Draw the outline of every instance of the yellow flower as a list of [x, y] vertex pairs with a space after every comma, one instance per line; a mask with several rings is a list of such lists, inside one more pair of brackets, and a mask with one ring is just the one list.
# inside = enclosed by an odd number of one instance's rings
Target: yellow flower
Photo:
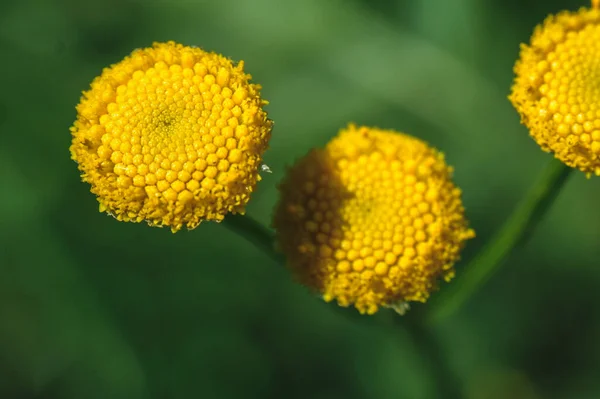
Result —
[[77, 109], [77, 118], [72, 129], [71, 157], [78, 163], [83, 181], [90, 183], [92, 192], [97, 195], [101, 210], [114, 215], [118, 220], [138, 222], [145, 221], [154, 226], [170, 226], [174, 233], [185, 225], [191, 229], [204, 220], [220, 221], [228, 213], [242, 213], [257, 182], [263, 153], [267, 149], [272, 125], [262, 107], [268, 103], [260, 98], [260, 86], [250, 83], [251, 76], [243, 72], [243, 61], [236, 65], [221, 55], [171, 42], [154, 43], [153, 47], [136, 50], [122, 61], [105, 69], [91, 84], [90, 90], [84, 92]]
[[280, 187], [281, 197], [275, 215], [273, 224], [277, 232], [278, 244], [288, 259], [289, 267], [301, 283], [322, 294], [326, 301], [336, 300], [340, 306], [354, 305], [362, 313], [374, 314], [381, 306], [404, 306], [407, 301], [425, 302], [441, 277], [448, 281], [454, 276], [453, 266], [466, 240], [475, 235], [467, 226], [459, 190], [451, 181], [452, 168], [446, 165], [442, 154], [416, 138], [392, 131], [351, 125], [322, 149], [314, 149], [292, 167]]
[[565, 11], [548, 17], [542, 25], [536, 27], [529, 45], [522, 44], [520, 57], [514, 68], [516, 75], [510, 99], [533, 137], [543, 150], [554, 153], [556, 157], [567, 165], [585, 172], [588, 176], [593, 173], [600, 176], [600, 10], [583, 8], [576, 12]]

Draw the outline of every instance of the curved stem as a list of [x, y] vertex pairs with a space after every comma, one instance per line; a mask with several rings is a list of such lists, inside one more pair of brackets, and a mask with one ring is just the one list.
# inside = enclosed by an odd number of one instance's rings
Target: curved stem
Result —
[[[430, 376], [436, 396], [448, 399], [458, 399], [462, 397], [461, 388], [455, 374], [449, 366], [445, 355], [438, 341], [431, 330], [425, 323], [421, 313], [412, 314], [410, 319], [397, 317], [396, 313], [390, 312], [392, 328], [404, 328], [421, 355], [422, 365]], [[240, 215], [228, 215], [223, 222], [226, 227], [244, 238], [266, 254], [279, 264], [284, 264], [284, 257], [275, 250], [275, 234], [265, 226], [248, 216]], [[352, 312], [352, 319], [356, 314]], [[345, 312], [347, 310], [339, 308]], [[380, 323], [382, 320], [377, 319]]]
[[459, 308], [471, 295], [487, 281], [499, 267], [506, 256], [516, 247], [523, 244], [529, 237], [530, 233], [541, 220], [559, 194], [572, 170], [573, 169], [556, 160], [552, 160], [540, 178], [502, 227], [495, 234], [492, 238], [467, 265], [461, 276], [438, 296], [430, 309], [429, 320], [436, 321], [449, 316]]
[[222, 223], [229, 229], [237, 233], [263, 252], [276, 262], [283, 265], [285, 262], [283, 255], [277, 252], [275, 248], [275, 234], [264, 225], [247, 215], [232, 214], [226, 216]]

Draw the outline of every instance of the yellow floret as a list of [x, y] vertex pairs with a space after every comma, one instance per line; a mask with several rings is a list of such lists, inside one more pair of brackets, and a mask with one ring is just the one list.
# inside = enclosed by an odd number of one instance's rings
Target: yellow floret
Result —
[[467, 226], [459, 190], [451, 181], [452, 168], [446, 165], [442, 154], [418, 139], [393, 131], [350, 125], [323, 149], [314, 149], [291, 168], [280, 187], [281, 197], [273, 220], [279, 246], [287, 257], [289, 266], [299, 281], [322, 295], [327, 302], [336, 299], [340, 306], [354, 305], [362, 313], [374, 314], [380, 306], [394, 306], [409, 301], [425, 302], [441, 277], [448, 282], [454, 275], [453, 267], [466, 240], [475, 235]]
[[101, 211], [106, 211], [123, 221], [146, 222], [155, 226], [170, 226], [174, 232], [185, 226], [192, 229], [205, 220], [221, 221], [227, 213], [242, 213], [258, 180], [262, 156], [268, 145], [272, 124], [262, 107], [268, 103], [260, 98], [260, 86], [250, 83], [251, 76], [243, 72], [243, 61], [235, 65], [223, 56], [172, 42], [154, 44], [152, 48], [138, 49], [119, 63], [105, 69], [91, 84], [91, 89], [85, 92], [77, 108], [77, 118], [72, 129], [71, 156], [79, 165], [83, 181], [90, 183], [92, 192], [97, 195]]
[[583, 8], [576, 12], [562, 12], [557, 15], [550, 15], [534, 32], [529, 45], [522, 44], [520, 57], [514, 68], [516, 75], [510, 99], [533, 137], [543, 150], [554, 153], [556, 157], [567, 165], [580, 170], [589, 175], [593, 174], [600, 175], [600, 10]]

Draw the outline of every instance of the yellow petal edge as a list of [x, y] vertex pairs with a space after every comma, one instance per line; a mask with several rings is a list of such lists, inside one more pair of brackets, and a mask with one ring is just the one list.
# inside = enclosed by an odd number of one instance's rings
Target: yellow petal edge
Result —
[[101, 75], [94, 79], [89, 90], [84, 92], [77, 109], [77, 118], [71, 130], [72, 136], [71, 155], [78, 164], [83, 182], [89, 183], [100, 204], [100, 209], [123, 221], [146, 222], [153, 226], [169, 226], [174, 233], [185, 226], [191, 230], [204, 220], [220, 221], [228, 213], [243, 213], [257, 182], [263, 153], [268, 147], [272, 125], [262, 107], [268, 103], [260, 98], [260, 85], [250, 83], [251, 76], [245, 73], [243, 61], [236, 65], [222, 55], [175, 43], [171, 41], [136, 50], [123, 60], [103, 70]]

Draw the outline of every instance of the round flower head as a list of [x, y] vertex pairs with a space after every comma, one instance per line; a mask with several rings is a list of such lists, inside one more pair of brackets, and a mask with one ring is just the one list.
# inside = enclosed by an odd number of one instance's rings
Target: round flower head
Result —
[[445, 164], [443, 155], [416, 138], [393, 131], [351, 125], [322, 149], [314, 149], [291, 168], [280, 187], [281, 197], [273, 220], [280, 248], [287, 257], [290, 268], [301, 283], [322, 294], [326, 302], [336, 299], [340, 306], [354, 305], [362, 313], [374, 314], [380, 306], [403, 307], [408, 300], [425, 302], [441, 277], [448, 282], [454, 275], [453, 266], [466, 240], [475, 235], [467, 226], [459, 191], [451, 181], [452, 168]]
[[536, 27], [529, 45], [522, 44], [520, 57], [514, 68], [516, 76], [510, 97], [511, 101], [520, 114], [523, 123], [528, 127], [531, 135], [545, 151], [553, 152], [557, 158], [567, 165], [578, 169], [589, 175], [593, 174], [600, 175], [600, 10], [583, 8], [576, 12], [563, 12], [548, 17], [541, 26]]
[[106, 211], [123, 221], [146, 222], [155, 226], [170, 226], [174, 233], [184, 225], [191, 229], [204, 220], [222, 220], [227, 213], [242, 213], [258, 180], [262, 156], [268, 145], [272, 123], [262, 108], [267, 102], [260, 98], [260, 86], [249, 82], [251, 77], [243, 72], [243, 61], [236, 65], [223, 56], [172, 42], [154, 44], [152, 48], [138, 49], [119, 63], [105, 69], [91, 84], [91, 89], [85, 92], [77, 108], [77, 118], [72, 129], [71, 155], [79, 165], [83, 180], [91, 184], [91, 191], [97, 195], [101, 211]]

